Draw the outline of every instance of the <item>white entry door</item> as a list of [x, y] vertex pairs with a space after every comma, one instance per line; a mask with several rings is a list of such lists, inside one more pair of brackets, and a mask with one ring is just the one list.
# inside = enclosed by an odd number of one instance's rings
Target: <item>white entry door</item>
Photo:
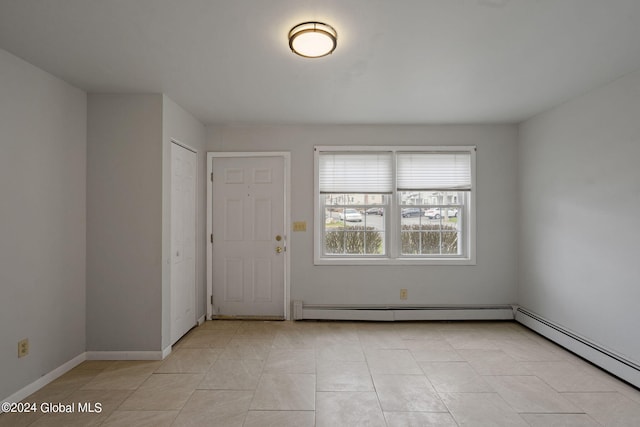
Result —
[[285, 224], [284, 157], [261, 156], [257, 157], [216, 157], [212, 158], [213, 181], [212, 185], [213, 283], [213, 316], [231, 316], [284, 317], [285, 261]]
[[196, 225], [196, 153], [177, 144], [172, 142], [171, 147], [171, 279], [171, 343], [173, 344], [196, 324], [195, 296], [196, 292], [196, 243], [195, 239]]

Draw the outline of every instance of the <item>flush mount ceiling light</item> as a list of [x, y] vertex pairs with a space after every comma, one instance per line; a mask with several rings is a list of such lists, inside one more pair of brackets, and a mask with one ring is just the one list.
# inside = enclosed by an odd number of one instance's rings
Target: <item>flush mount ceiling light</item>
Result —
[[294, 53], [307, 58], [316, 58], [325, 56], [332, 53], [335, 49], [337, 45], [337, 33], [335, 29], [329, 25], [319, 22], [304, 22], [293, 27], [290, 31], [288, 36], [289, 40], [289, 46]]

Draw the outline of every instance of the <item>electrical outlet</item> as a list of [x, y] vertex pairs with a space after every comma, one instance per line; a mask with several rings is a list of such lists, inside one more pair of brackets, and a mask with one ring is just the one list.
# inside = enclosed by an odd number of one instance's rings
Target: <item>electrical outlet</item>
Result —
[[29, 343], [28, 339], [24, 339], [18, 342], [18, 357], [20, 358], [28, 355], [29, 351]]
[[408, 290], [403, 288], [404, 289], [400, 289], [400, 299], [402, 300], [406, 300], [408, 297]]

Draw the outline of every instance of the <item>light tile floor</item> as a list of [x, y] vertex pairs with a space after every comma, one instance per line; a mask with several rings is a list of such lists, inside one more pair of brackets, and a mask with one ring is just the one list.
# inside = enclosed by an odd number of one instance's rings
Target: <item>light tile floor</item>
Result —
[[[413, 322], [407, 323], [210, 321], [193, 330], [175, 345], [170, 356], [163, 361], [87, 361], [27, 398], [24, 402], [76, 404], [74, 414], [42, 413], [0, 415], [0, 426], [224, 426], [465, 426], [640, 426], [640, 392], [516, 323], [510, 322]], [[101, 413], [78, 413], [78, 402], [101, 403]]]

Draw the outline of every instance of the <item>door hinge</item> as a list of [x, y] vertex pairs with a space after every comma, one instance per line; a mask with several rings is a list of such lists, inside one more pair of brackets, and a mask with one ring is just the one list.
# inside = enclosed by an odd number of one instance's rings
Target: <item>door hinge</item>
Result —
[[213, 181], [213, 172], [210, 173], [210, 179], [212, 183]]
[[210, 298], [210, 304], [213, 305], [213, 295], [211, 295]]
[[210, 242], [213, 243], [213, 234], [210, 234]]

